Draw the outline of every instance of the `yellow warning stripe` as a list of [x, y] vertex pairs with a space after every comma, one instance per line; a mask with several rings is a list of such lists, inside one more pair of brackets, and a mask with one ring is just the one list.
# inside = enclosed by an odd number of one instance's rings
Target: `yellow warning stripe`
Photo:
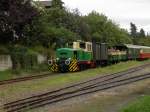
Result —
[[75, 66], [77, 66], [77, 63], [73, 63], [73, 65], [69, 68], [71, 69]]
[[73, 59], [70, 65], [69, 66], [69, 71], [74, 72], [78, 70], [78, 64], [76, 59]]
[[53, 67], [52, 65], [51, 70], [54, 71], [54, 66]]
[[76, 67], [77, 68], [77, 64], [71, 68], [73, 71]]
[[70, 67], [75, 63], [77, 63], [77, 60], [73, 60], [69, 66]]
[[68, 68], [72, 69], [73, 67], [77, 65], [77, 63], [72, 63], [72, 65]]
[[50, 71], [57, 72], [58, 72], [58, 66], [59, 65], [55, 64], [53, 65], [52, 65], [50, 69], [52, 70]]
[[77, 71], [78, 69], [77, 65], [76, 67], [73, 68], [73, 71]]

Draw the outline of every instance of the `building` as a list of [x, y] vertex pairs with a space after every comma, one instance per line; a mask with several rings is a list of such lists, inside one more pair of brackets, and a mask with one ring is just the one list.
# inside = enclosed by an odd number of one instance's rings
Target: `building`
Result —
[[51, 6], [51, 0], [47, 0], [49, 1], [39, 1], [42, 6], [46, 8], [50, 8]]

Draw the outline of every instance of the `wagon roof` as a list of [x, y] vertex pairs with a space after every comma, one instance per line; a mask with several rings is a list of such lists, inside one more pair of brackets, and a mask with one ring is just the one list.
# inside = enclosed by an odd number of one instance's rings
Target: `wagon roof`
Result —
[[150, 47], [146, 46], [135, 45], [129, 44], [123, 44], [128, 48], [134, 48], [138, 49], [143, 48], [150, 49]]

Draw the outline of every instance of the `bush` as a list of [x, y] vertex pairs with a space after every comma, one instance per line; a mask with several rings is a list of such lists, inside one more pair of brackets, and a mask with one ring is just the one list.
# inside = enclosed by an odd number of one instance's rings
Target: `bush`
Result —
[[27, 49], [26, 47], [19, 46], [15, 46], [11, 51], [11, 56], [13, 68], [13, 70], [22, 69], [31, 69], [35, 66], [36, 66], [38, 62], [37, 61], [37, 53]]
[[0, 46], [0, 54], [4, 55], [5, 54], [9, 54], [9, 52], [8, 48], [4, 47], [5, 46]]

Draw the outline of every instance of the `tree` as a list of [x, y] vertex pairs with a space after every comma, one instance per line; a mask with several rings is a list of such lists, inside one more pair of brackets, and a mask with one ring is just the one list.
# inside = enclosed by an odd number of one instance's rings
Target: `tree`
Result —
[[90, 35], [90, 30], [89, 26], [84, 19], [84, 17], [80, 15], [80, 13], [78, 9], [74, 9], [73, 12], [71, 12], [68, 10], [66, 10], [66, 15], [65, 13], [64, 18], [62, 24], [64, 27], [75, 33], [81, 37], [82, 38], [78, 38], [76, 39], [85, 40], [89, 40], [87, 41], [91, 40]]
[[6, 43], [11, 42], [15, 42], [20, 40], [24, 37], [23, 32], [23, 30], [26, 25], [31, 23], [32, 19], [38, 15], [38, 11], [36, 9], [32, 4], [32, 1], [30, 0], [1, 0], [0, 3], [0, 42], [4, 42]]
[[90, 29], [90, 34], [92, 38], [93, 39], [97, 41], [107, 43], [111, 46], [122, 43], [132, 43], [132, 41], [129, 37], [128, 33], [125, 31], [119, 28], [119, 26], [115, 23], [107, 18], [105, 15], [97, 13], [97, 12], [94, 11], [89, 14], [89, 15], [84, 17], [87, 24], [89, 25]]
[[58, 8], [63, 9], [64, 7], [63, 6], [64, 2], [61, 1], [63, 0], [52, 0], [51, 3], [51, 7], [54, 8]]
[[143, 28], [141, 28], [139, 33], [139, 37], [143, 37], [141, 38], [145, 37], [145, 32]]
[[131, 22], [130, 25], [131, 29], [130, 27], [131, 32], [131, 36], [135, 38], [137, 37], [137, 29], [136, 25]]
[[63, 10], [56, 8], [51, 8], [48, 10], [46, 10], [42, 12], [40, 16], [33, 21], [32, 22], [31, 24], [26, 26], [24, 30], [26, 38], [24, 42], [24, 44], [30, 46], [34, 46], [41, 45], [47, 48], [52, 48], [63, 47], [60, 45], [64, 45], [61, 43], [65, 43], [69, 41], [72, 41], [79, 37], [75, 32], [73, 32], [69, 29], [68, 29], [64, 23], [66, 16], [65, 18], [66, 13], [65, 10]]

